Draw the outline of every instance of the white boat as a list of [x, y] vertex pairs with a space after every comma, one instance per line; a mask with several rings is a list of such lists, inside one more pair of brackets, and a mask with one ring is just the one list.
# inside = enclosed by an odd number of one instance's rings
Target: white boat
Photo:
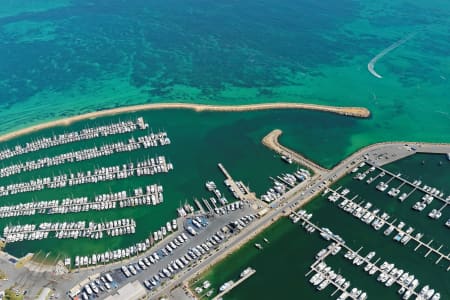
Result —
[[327, 251], [326, 249], [321, 249], [316, 255], [316, 259], [320, 259]]
[[437, 210], [438, 209], [433, 209], [428, 215], [430, 218], [435, 219], [439, 219], [441, 216], [442, 215], [441, 211]]
[[309, 281], [312, 285], [318, 278], [320, 274], [321, 273], [317, 273], [313, 275], [309, 280]]
[[318, 289], [319, 291], [325, 289], [330, 283], [331, 282], [327, 279], [324, 280], [324, 281], [320, 283], [321, 284], [317, 287], [317, 291]]
[[412, 294], [412, 291], [411, 290], [407, 290], [404, 294], [402, 298], [404, 300], [406, 300], [410, 298]]
[[229, 281], [228, 281], [222, 285], [220, 286], [219, 291], [222, 292], [226, 290], [231, 287], [234, 283], [235, 282], [231, 280]]
[[253, 270], [251, 267], [249, 267], [247, 268], [241, 272], [240, 277], [242, 278], [250, 274]]
[[293, 162], [292, 158], [289, 156], [282, 155], [281, 158], [282, 160], [289, 164], [292, 164]]
[[333, 233], [327, 228], [323, 227], [321, 232], [320, 235], [326, 240], [330, 240], [333, 235]]
[[438, 292], [436, 293], [435, 293], [431, 299], [432, 300], [439, 300], [441, 296], [439, 292]]

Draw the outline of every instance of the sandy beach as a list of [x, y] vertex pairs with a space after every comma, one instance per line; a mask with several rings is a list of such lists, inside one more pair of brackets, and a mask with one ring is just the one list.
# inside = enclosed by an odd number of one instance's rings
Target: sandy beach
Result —
[[67, 126], [74, 122], [101, 117], [133, 112], [149, 110], [172, 109], [189, 109], [198, 112], [208, 111], [227, 112], [235, 112], [278, 109], [298, 109], [322, 111], [354, 117], [361, 118], [366, 118], [370, 117], [370, 111], [363, 107], [340, 107], [300, 103], [267, 103], [259, 104], [237, 105], [209, 105], [185, 103], [162, 103], [146, 104], [122, 107], [93, 112], [57, 120], [48, 122], [22, 129], [0, 136], [0, 142], [6, 141], [17, 137], [45, 129], [57, 126]]

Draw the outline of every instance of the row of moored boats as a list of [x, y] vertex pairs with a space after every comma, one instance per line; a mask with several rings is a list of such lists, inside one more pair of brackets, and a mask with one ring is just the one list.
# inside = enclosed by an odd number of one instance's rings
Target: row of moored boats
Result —
[[138, 129], [143, 130], [148, 128], [148, 125], [141, 116], [135, 121], [123, 121], [106, 125], [99, 126], [97, 127], [85, 128], [79, 131], [76, 131], [55, 135], [51, 137], [43, 137], [30, 142], [28, 142], [23, 145], [17, 145], [13, 148], [6, 148], [0, 152], [0, 160], [4, 160], [13, 157], [61, 145], [91, 139], [132, 132]]
[[143, 148], [161, 146], [170, 144], [170, 140], [168, 137], [166, 132], [158, 132], [138, 137], [137, 141], [133, 136], [128, 141], [128, 143], [120, 142], [102, 145], [101, 147], [95, 147], [64, 153], [51, 157], [46, 156], [38, 159], [15, 163], [4, 167], [0, 168], [0, 178], [7, 177], [25, 172], [37, 170], [43, 168], [61, 165], [67, 163], [78, 162], [111, 155], [123, 152], [129, 152]]
[[[160, 241], [169, 234], [176, 231], [178, 228], [177, 222], [174, 218], [174, 220], [167, 222], [167, 224], [151, 234], [145, 241], [139, 242], [127, 247], [114, 250], [109, 250], [105, 252], [100, 253], [96, 253], [89, 256], [76, 256], [74, 260], [74, 264], [75, 268], [91, 266], [99, 264], [105, 264], [130, 258], [139, 254], [145, 252], [153, 246], [156, 242]], [[66, 258], [65, 265], [70, 267], [71, 263], [71, 258]]]
[[154, 184], [146, 186], [145, 190], [142, 188], [136, 188], [133, 195], [128, 195], [126, 190], [114, 193], [96, 195], [93, 201], [89, 201], [88, 197], [65, 198], [60, 201], [56, 200], [22, 203], [14, 205], [4, 206], [0, 207], [0, 218], [14, 217], [19, 216], [31, 216], [37, 214], [61, 214], [83, 212], [94, 210], [99, 211], [111, 209], [118, 207], [122, 208], [126, 207], [144, 205], [156, 205], [163, 202], [163, 186]]
[[[424, 194], [420, 200], [416, 202], [412, 207], [415, 210], [419, 211], [423, 211], [426, 207], [432, 203], [435, 198], [442, 200], [446, 203], [450, 203], [450, 194], [444, 199], [445, 196], [443, 192], [437, 188], [423, 184], [421, 180], [415, 180], [410, 183], [415, 189], [418, 189], [424, 192]], [[412, 192], [407, 193], [405, 192], [401, 193], [400, 187], [393, 187], [386, 193], [391, 197], [395, 198], [399, 195], [398, 199], [402, 202], [408, 198]], [[446, 206], [442, 206], [444, 207], [440, 209], [433, 209], [428, 213], [428, 217], [432, 219], [439, 219], [442, 215], [442, 209]], [[389, 187], [389, 183], [381, 181], [377, 184], [376, 189], [382, 192], [386, 191]], [[354, 178], [361, 180], [363, 180], [368, 173], [372, 172], [376, 169], [373, 167], [362, 173], [358, 173]], [[368, 185], [372, 182], [378, 177], [383, 177], [387, 174], [383, 171], [374, 178], [370, 177], [367, 181]], [[446, 227], [450, 227], [450, 219], [448, 219], [446, 223]], [[396, 178], [400, 178], [401, 174], [399, 173], [395, 175]], [[357, 171], [356, 167], [353, 171]]]
[[133, 163], [98, 168], [93, 171], [81, 172], [59, 175], [57, 176], [34, 179], [27, 182], [16, 183], [5, 186], [0, 186], [0, 197], [15, 194], [42, 190], [47, 188], [52, 189], [91, 183], [95, 183], [120, 179], [125, 179], [129, 177], [138, 176], [152, 175], [163, 172], [168, 172], [173, 169], [173, 163], [167, 162], [165, 156], [159, 156], [155, 158], [150, 158], [136, 163], [136, 165]]
[[292, 173], [288, 173], [282, 174], [276, 177], [277, 178], [272, 178], [274, 184], [272, 188], [269, 189], [266, 193], [261, 196], [261, 200], [262, 200], [268, 203], [280, 199], [287, 191], [295, 186], [300, 183], [310, 178], [310, 172], [305, 169], [300, 169]]
[[[341, 208], [341, 209], [359, 219], [363, 222], [367, 224], [372, 226], [377, 231], [383, 228], [386, 224], [389, 225], [384, 231], [385, 236], [389, 236], [394, 230], [397, 231], [396, 235], [394, 236], [394, 240], [406, 245], [413, 237], [414, 228], [410, 226], [407, 229], [405, 222], [401, 221], [396, 225], [388, 222], [390, 215], [385, 212], [380, 212], [380, 210], [376, 208], [372, 210], [370, 210], [372, 207], [372, 203], [366, 202], [363, 207], [362, 203], [357, 203], [349, 199], [345, 199], [337, 205]], [[415, 239], [419, 239], [423, 237], [423, 233], [416, 233], [414, 237]]]
[[358, 288], [354, 287], [349, 291], [347, 290], [350, 288], [351, 282], [342, 275], [335, 271], [323, 261], [322, 261], [315, 266], [316, 273], [309, 279], [310, 283], [316, 287], [316, 289], [320, 291], [323, 290], [331, 284], [336, 287], [342, 291], [341, 295], [337, 298], [340, 300], [344, 300], [348, 298], [360, 300], [364, 300], [367, 299], [367, 293]]
[[60, 239], [66, 239], [71, 238], [73, 239], [82, 238], [101, 239], [105, 233], [108, 236], [117, 236], [130, 234], [134, 234], [136, 229], [136, 222], [132, 219], [122, 219], [98, 223], [94, 222], [79, 221], [75, 222], [58, 222], [54, 223], [48, 222], [42, 223], [38, 225], [34, 224], [17, 225], [11, 226], [6, 226], [3, 231], [3, 236], [7, 243], [18, 242], [28, 240], [41, 240], [49, 237], [49, 233], [53, 232], [55, 233], [54, 237]]

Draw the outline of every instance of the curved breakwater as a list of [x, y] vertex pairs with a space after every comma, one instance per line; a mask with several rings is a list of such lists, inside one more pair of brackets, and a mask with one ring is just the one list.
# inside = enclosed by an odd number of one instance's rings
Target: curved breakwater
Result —
[[297, 109], [323, 111], [342, 115], [360, 118], [368, 118], [371, 114], [367, 108], [363, 107], [347, 107], [320, 105], [316, 104], [298, 103], [279, 102], [275, 103], [266, 103], [243, 105], [212, 105], [184, 103], [162, 103], [148, 104], [129, 106], [110, 109], [94, 112], [84, 114], [62, 119], [40, 124], [5, 134], [0, 137], [0, 143], [14, 138], [41, 130], [59, 126], [67, 126], [75, 122], [90, 119], [94, 119], [98, 117], [110, 116], [125, 113], [149, 110], [174, 109], [186, 109], [193, 110], [197, 112], [209, 111], [222, 112], [239, 112], [263, 110], [284, 109]]

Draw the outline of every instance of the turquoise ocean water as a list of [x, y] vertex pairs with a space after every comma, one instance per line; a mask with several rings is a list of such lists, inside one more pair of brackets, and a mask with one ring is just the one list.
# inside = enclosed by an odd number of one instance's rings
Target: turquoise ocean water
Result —
[[[168, 147], [136, 152], [136, 159], [158, 154], [165, 154], [175, 165], [174, 173], [71, 190], [42, 192], [1, 199], [6, 203], [89, 194], [157, 182], [164, 183], [167, 201], [163, 205], [140, 210], [130, 209], [93, 215], [83, 214], [69, 217], [74, 219], [134, 217], [142, 229], [134, 236], [89, 243], [69, 241], [58, 242], [58, 250], [54, 251], [55, 240], [11, 245], [6, 249], [18, 256], [30, 251], [65, 255], [84, 254], [127, 245], [142, 238], [174, 216], [180, 202], [204, 195], [203, 182], [209, 179], [222, 180], [215, 163], [222, 161], [234, 176], [243, 180], [260, 194], [271, 184], [267, 177], [288, 169], [277, 157], [260, 145], [260, 139], [273, 128], [283, 129], [282, 143], [329, 167], [360, 147], [374, 142], [390, 140], [450, 141], [450, 55], [450, 3], [442, 0], [392, 1], [311, 0], [217, 1], [142, 0], [116, 1], [59, 0], [55, 1], [7, 1], [0, 5], [0, 134], [47, 121], [103, 109], [143, 103], [178, 102], [229, 104], [287, 101], [366, 107], [373, 113], [369, 120], [358, 120], [324, 113], [291, 111], [235, 113], [200, 113], [172, 110], [122, 115], [122, 119], [143, 115], [153, 129], [162, 128], [168, 131], [174, 143]], [[262, 283], [273, 280], [273, 287], [258, 294], [260, 299], [303, 294], [306, 299], [321, 297], [307, 285], [303, 273], [310, 259], [322, 242], [282, 220], [265, 233], [273, 241], [262, 254], [256, 253], [251, 243], [236, 255], [247, 258], [214, 271], [217, 283], [237, 275], [243, 266], [255, 261], [259, 270], [253, 278], [229, 296], [235, 299], [249, 299]], [[127, 153], [110, 159], [99, 159], [60, 168], [53, 168], [0, 180], [1, 184], [62, 171], [91, 168], [97, 165], [122, 163], [129, 160]], [[382, 79], [375, 78], [367, 70], [367, 63], [385, 48], [412, 33], [412, 38], [379, 60], [375, 67]], [[356, 278], [354, 283], [376, 294], [378, 283], [356, 277], [359, 273], [352, 268], [336, 262], [346, 272]], [[311, 203], [318, 218], [333, 215], [336, 210], [323, 201]], [[19, 141], [69, 129], [55, 128], [0, 145], [14, 146]], [[40, 221], [40, 217], [0, 220], [1, 228], [9, 223]], [[443, 274], [425, 265], [422, 273], [432, 281]], [[70, 129], [119, 119], [114, 117], [74, 124]], [[54, 153], [84, 147], [93, 143], [55, 148]], [[410, 171], [433, 175], [436, 170], [424, 171], [422, 165], [415, 165]], [[356, 247], [366, 241], [362, 230], [355, 242]], [[416, 261], [413, 255], [398, 258], [399, 262]], [[448, 282], [435, 285], [448, 294]], [[403, 206], [389, 208], [398, 214], [407, 208]], [[387, 246], [385, 254], [396, 250]], [[387, 297], [397, 297], [393, 289]]]
[[[0, 12], [0, 112], [2, 119], [0, 132], [7, 132], [44, 121], [95, 110], [133, 104], [172, 101], [230, 104], [275, 101], [295, 101], [337, 105], [366, 106], [373, 112], [373, 118], [359, 125], [360, 131], [347, 137], [350, 150], [377, 140], [394, 139], [413, 139], [445, 141], [450, 128], [448, 92], [450, 76], [449, 43], [450, 3], [441, 0], [397, 1], [294, 1], [290, 0], [240, 1], [101, 1], [67, 0], [63, 1], [5, 1]], [[381, 59], [375, 68], [385, 78], [377, 79], [366, 70], [369, 60], [389, 45], [411, 33], [413, 38]]]

